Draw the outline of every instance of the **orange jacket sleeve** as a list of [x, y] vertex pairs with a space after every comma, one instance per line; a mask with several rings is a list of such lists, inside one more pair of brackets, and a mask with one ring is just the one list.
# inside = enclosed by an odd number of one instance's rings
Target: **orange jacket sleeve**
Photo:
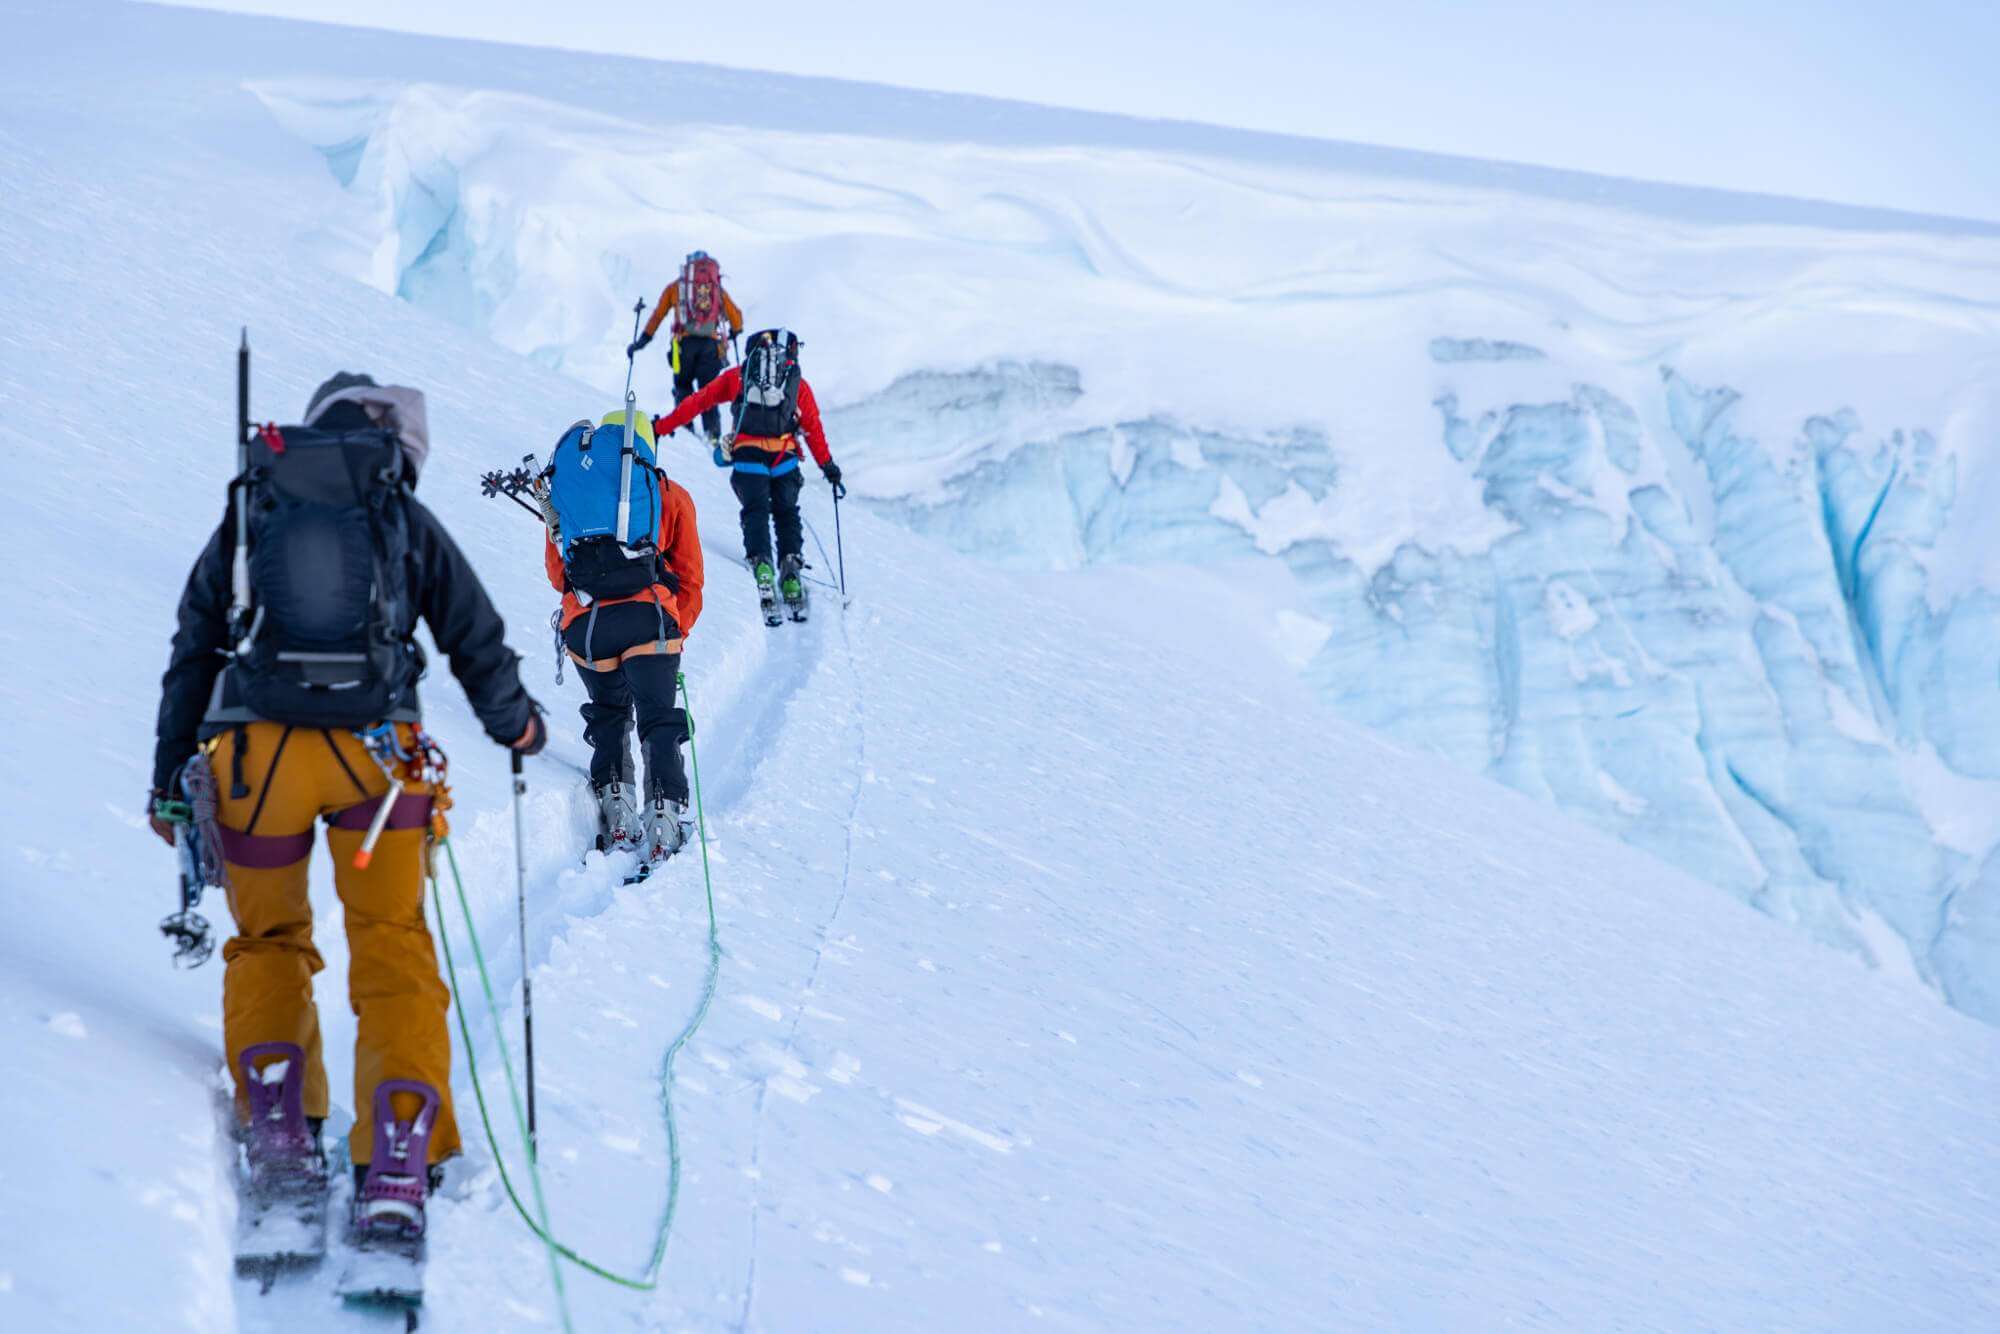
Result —
[[561, 554], [553, 540], [545, 535], [545, 568], [552, 587], [559, 593], [567, 592], [564, 566]]
[[801, 378], [797, 405], [799, 425], [814, 458], [820, 467], [825, 468], [831, 461], [830, 450], [824, 433], [816, 399], [808, 382]]
[[744, 320], [741, 310], [730, 296], [725, 287], [721, 293], [725, 315], [733, 335], [740, 335], [744, 327]]
[[669, 282], [665, 288], [650, 317], [644, 327], [644, 334], [649, 338], [656, 334], [657, 330], [668, 314], [676, 309], [678, 302], [678, 279]]
[[699, 539], [695, 508], [690, 494], [684, 487], [668, 482], [662, 490], [662, 533], [666, 536], [665, 551], [667, 564], [681, 585], [675, 596], [682, 635], [691, 631], [702, 610], [705, 575], [703, 555]]
[[655, 417], [653, 423], [656, 440], [663, 440], [710, 408], [719, 407], [734, 401], [741, 390], [741, 372], [739, 367], [732, 366], [693, 395], [680, 402], [672, 412], [663, 417]]

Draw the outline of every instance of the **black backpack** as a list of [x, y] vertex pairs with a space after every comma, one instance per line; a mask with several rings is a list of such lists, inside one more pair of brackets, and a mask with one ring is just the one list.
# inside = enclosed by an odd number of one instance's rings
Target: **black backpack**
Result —
[[741, 388], [733, 410], [736, 436], [777, 439], [791, 434], [798, 424], [797, 404], [801, 380], [798, 355], [800, 344], [796, 335], [786, 330], [764, 330], [752, 335], [746, 346], [740, 373]]
[[247, 467], [232, 485], [236, 503], [246, 507], [247, 557], [237, 552], [235, 645], [230, 673], [242, 703], [262, 719], [311, 727], [359, 727], [385, 719], [409, 703], [424, 660], [410, 633], [417, 615], [410, 579], [411, 544], [403, 449], [395, 432], [376, 427], [336, 430], [293, 426], [252, 431], [246, 453]]

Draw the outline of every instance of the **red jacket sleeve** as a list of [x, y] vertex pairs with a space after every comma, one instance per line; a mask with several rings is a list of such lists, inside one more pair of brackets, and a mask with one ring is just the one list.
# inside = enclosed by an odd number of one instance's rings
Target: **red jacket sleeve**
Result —
[[816, 400], [809, 383], [801, 378], [797, 407], [799, 424], [814, 458], [820, 467], [824, 468], [831, 463], [831, 455], [824, 433]]
[[694, 420], [703, 412], [734, 401], [741, 389], [741, 372], [739, 367], [732, 366], [694, 395], [684, 400], [669, 414], [654, 418], [653, 424], [656, 440], [663, 440], [674, 431]]
[[690, 632], [702, 611], [705, 573], [694, 504], [686, 488], [669, 482], [662, 490], [662, 532], [666, 537], [666, 561], [681, 586], [675, 597], [682, 634]]

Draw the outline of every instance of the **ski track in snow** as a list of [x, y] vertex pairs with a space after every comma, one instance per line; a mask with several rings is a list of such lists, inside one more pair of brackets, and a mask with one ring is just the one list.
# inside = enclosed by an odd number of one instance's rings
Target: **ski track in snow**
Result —
[[[867, 782], [866, 705], [855, 660], [845, 606], [837, 611], [851, 692], [849, 698], [855, 742], [853, 768], [854, 790], [846, 821], [840, 882], [831, 909], [817, 931], [818, 942], [812, 964], [798, 998], [781, 1051], [781, 1062], [791, 1059], [800, 1026], [816, 990], [820, 971], [848, 894], [852, 875], [854, 838], [864, 789]], [[755, 1305], [757, 1252], [763, 1158], [763, 1122], [770, 1085], [767, 1080], [758, 1090], [753, 1118], [755, 1126], [749, 1176], [751, 1184], [749, 1256], [739, 1328], [752, 1328]], [[817, 613], [813, 622], [818, 636], [823, 636], [823, 613]]]

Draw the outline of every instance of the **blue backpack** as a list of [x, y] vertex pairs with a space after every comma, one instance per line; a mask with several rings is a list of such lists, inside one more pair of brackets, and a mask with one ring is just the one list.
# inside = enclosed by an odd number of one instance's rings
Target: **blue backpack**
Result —
[[594, 599], [633, 596], [661, 580], [663, 567], [658, 547], [660, 537], [661, 487], [650, 420], [635, 411], [636, 430], [628, 434], [624, 409], [608, 414], [599, 425], [579, 420], [560, 439], [550, 460], [550, 500], [557, 518], [559, 548], [572, 589]]

